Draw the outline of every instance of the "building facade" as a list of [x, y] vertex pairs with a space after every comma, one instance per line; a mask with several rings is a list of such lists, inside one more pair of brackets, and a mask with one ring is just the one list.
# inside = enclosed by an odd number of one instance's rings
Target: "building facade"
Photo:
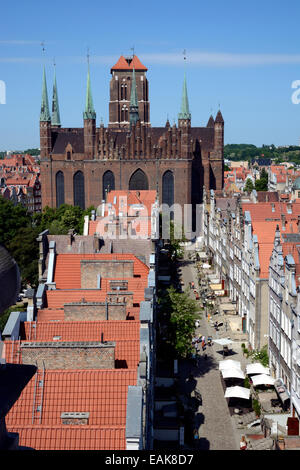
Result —
[[110, 190], [157, 190], [160, 203], [173, 204], [201, 203], [203, 187], [215, 189], [223, 189], [223, 171], [224, 121], [220, 110], [215, 119], [211, 116], [206, 127], [192, 127], [187, 92], [186, 78], [184, 77], [181, 111], [178, 116], [178, 124], [172, 125], [167, 121], [165, 127], [152, 127], [150, 121], [149, 87], [146, 75], [147, 69], [136, 56], [125, 58], [121, 56], [117, 63], [111, 69], [109, 116], [109, 122], [106, 128], [103, 123], [96, 125], [96, 113], [93, 106], [89, 71], [88, 70], [86, 101], [82, 128], [62, 128], [60, 120], [57, 89], [55, 78], [52, 105], [52, 117], [49, 111], [46, 79], [44, 70], [40, 128], [42, 206], [58, 207], [63, 203], [80, 206], [84, 208], [93, 205], [97, 208]]

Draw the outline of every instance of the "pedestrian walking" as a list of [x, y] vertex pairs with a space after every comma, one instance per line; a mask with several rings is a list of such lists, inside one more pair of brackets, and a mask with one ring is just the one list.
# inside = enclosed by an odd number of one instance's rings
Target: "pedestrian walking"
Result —
[[242, 436], [240, 443], [240, 450], [246, 450], [247, 448], [247, 444], [245, 438], [245, 436]]

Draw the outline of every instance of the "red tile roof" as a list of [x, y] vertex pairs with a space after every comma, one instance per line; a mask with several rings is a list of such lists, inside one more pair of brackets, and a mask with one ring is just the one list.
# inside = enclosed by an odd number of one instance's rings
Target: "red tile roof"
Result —
[[[54, 277], [54, 281], [57, 289], [81, 289], [81, 260], [130, 260], [134, 261], [134, 275], [140, 275], [139, 280], [145, 282], [148, 275], [149, 269], [145, 264], [132, 254], [119, 254], [60, 254], [56, 255], [56, 260]], [[107, 284], [103, 278], [103, 287], [101, 282], [101, 290], [105, 290]]]
[[23, 340], [48, 341], [52, 341], [54, 336], [59, 336], [61, 341], [95, 341], [100, 340], [103, 333], [103, 341], [117, 341], [121, 339], [128, 340], [133, 339], [137, 341], [139, 340], [140, 328], [140, 321], [122, 320], [106, 320], [104, 321], [65, 321], [53, 322], [49, 321], [37, 322], [24, 322], [24, 337], [20, 338]]
[[132, 60], [131, 61], [130, 66], [124, 57], [125, 56], [121, 55], [117, 62], [111, 69], [112, 70], [132, 70], [133, 68], [138, 71], [146, 71], [148, 70], [141, 62], [136, 55], [134, 55]]
[[86, 426], [43, 426], [37, 425], [35, 426], [30, 425], [26, 426], [16, 427], [14, 426], [9, 428], [9, 432], [15, 432], [19, 433], [19, 445], [31, 447], [37, 450], [122, 450], [126, 450], [125, 430], [125, 426], [110, 426], [106, 427]]
[[[285, 215], [286, 220], [297, 220], [297, 216], [300, 215], [300, 204], [298, 201], [291, 203], [292, 213], [289, 215], [288, 210], [289, 204], [282, 202], [277, 202], [269, 203], [271, 202], [249, 203], [242, 203], [242, 207], [243, 211], [250, 211], [252, 221], [255, 220], [276, 219], [281, 220], [281, 215]], [[274, 207], [274, 212], [272, 211], [272, 207]]]
[[126, 426], [126, 414], [128, 385], [137, 385], [137, 369], [114, 369], [112, 370], [51, 370], [39, 371], [38, 376], [34, 376], [23, 391], [19, 399], [6, 416], [7, 427], [28, 425], [32, 424], [33, 405], [37, 403], [36, 384], [36, 378], [41, 381], [44, 376], [42, 412], [33, 413], [37, 419], [32, 425], [38, 424], [56, 426], [61, 425], [61, 413], [66, 412], [89, 412], [89, 418], [88, 425], [95, 426]]

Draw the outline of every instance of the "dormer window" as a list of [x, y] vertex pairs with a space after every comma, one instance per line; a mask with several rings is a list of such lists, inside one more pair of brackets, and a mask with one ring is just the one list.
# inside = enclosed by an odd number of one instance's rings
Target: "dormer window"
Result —
[[71, 160], [71, 152], [69, 151], [67, 151], [67, 160]]

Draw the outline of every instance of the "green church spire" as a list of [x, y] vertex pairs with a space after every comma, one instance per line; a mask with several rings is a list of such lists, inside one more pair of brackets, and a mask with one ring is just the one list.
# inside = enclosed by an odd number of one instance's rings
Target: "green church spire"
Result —
[[183, 91], [182, 94], [181, 111], [178, 115], [178, 118], [181, 119], [188, 120], [186, 119], [191, 120], [191, 114], [189, 110], [188, 96], [187, 93], [186, 77], [186, 73], [184, 73]]
[[51, 122], [52, 126], [57, 126], [58, 128], [61, 124], [60, 119], [59, 105], [58, 100], [57, 86], [56, 79], [56, 71], [54, 67], [54, 81], [53, 88], [52, 107], [52, 115]]
[[49, 110], [48, 96], [47, 89], [46, 77], [45, 70], [45, 66], [43, 69], [43, 76], [42, 95], [41, 109], [40, 116], [40, 121], [43, 122], [50, 122], [51, 120]]
[[140, 120], [139, 118], [138, 105], [138, 101], [136, 85], [135, 70], [133, 67], [132, 80], [131, 92], [130, 101], [130, 124], [136, 124], [136, 122]]
[[86, 101], [85, 110], [83, 114], [84, 119], [96, 119], [96, 113], [94, 109], [92, 96], [91, 89], [90, 79], [90, 75], [89, 64], [88, 67], [87, 85], [86, 96]]

